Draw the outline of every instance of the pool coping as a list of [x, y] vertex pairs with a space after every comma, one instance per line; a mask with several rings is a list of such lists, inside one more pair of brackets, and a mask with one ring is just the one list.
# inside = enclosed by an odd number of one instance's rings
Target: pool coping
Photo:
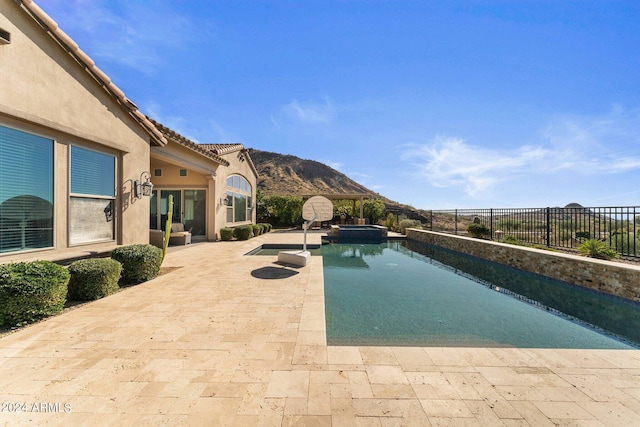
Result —
[[313, 256], [306, 268], [285, 269], [293, 275], [282, 280], [263, 280], [250, 276], [257, 269], [274, 267], [275, 257], [247, 257], [243, 255], [258, 244], [294, 241], [303, 236], [268, 234], [243, 242], [219, 242], [196, 245], [168, 254], [165, 267], [183, 267], [153, 280], [0, 338], [0, 394], [3, 402], [69, 402], [72, 412], [24, 413], [0, 413], [1, 424], [28, 425], [48, 423], [166, 425], [365, 425], [513, 425], [594, 424], [610, 426], [640, 424], [640, 350], [589, 350], [493, 348], [452, 348], [329, 346], [325, 345], [322, 259]]

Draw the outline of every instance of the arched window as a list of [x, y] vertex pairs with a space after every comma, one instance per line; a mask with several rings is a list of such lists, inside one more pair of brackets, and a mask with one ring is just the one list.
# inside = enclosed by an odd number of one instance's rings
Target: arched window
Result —
[[227, 190], [226, 194], [227, 200], [227, 224], [233, 223], [250, 221], [252, 217], [251, 215], [252, 203], [252, 186], [245, 178], [239, 175], [232, 175], [227, 178]]

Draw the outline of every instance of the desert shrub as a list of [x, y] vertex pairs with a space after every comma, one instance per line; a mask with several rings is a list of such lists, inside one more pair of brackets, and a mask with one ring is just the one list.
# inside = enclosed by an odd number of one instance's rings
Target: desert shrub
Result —
[[564, 242], [569, 242], [573, 240], [573, 234], [571, 230], [565, 229], [554, 229], [551, 233], [551, 239], [552, 245], [558, 246], [562, 246]]
[[394, 230], [396, 223], [396, 218], [394, 214], [392, 213], [388, 213], [386, 218], [384, 222], [384, 226], [388, 228], [390, 230]]
[[563, 230], [573, 230], [574, 228], [574, 224], [572, 220], [568, 219], [566, 220], [562, 220], [556, 221], [555, 226], [556, 224], [556, 228]]
[[589, 257], [608, 260], [617, 257], [617, 253], [616, 250], [610, 247], [604, 242], [600, 240], [596, 239], [587, 239], [582, 241], [578, 248], [580, 254]]
[[524, 246], [526, 245], [521, 241], [515, 237], [511, 235], [507, 235], [499, 242], [509, 244], [515, 245]]
[[63, 310], [67, 295], [67, 285], [69, 281], [70, 275], [67, 269], [49, 261], [26, 262], [14, 263], [0, 265], [0, 313], [0, 326], [9, 327], [18, 326], [41, 319], [48, 316], [59, 313]]
[[588, 231], [578, 231], [575, 233], [575, 237], [579, 239], [590, 239], [591, 237], [590, 232]]
[[69, 267], [69, 271], [71, 276], [68, 286], [68, 299], [76, 301], [90, 301], [102, 298], [115, 292], [119, 289], [118, 283], [122, 269], [121, 263], [113, 259], [101, 258], [94, 259], [84, 259], [73, 262]]
[[615, 233], [611, 233], [610, 240], [610, 244], [612, 248], [615, 248], [618, 253], [626, 254], [631, 255], [637, 255], [638, 252], [640, 252], [640, 239], [636, 238], [635, 233], [620, 232]]
[[256, 224], [254, 224], [250, 227], [252, 227], [253, 233], [254, 236], [258, 236], [261, 235], [263, 230], [262, 227]]
[[522, 226], [522, 222], [516, 219], [512, 218], [506, 218], [501, 220], [497, 223], [497, 227], [500, 229], [507, 231], [515, 230], [519, 230]]
[[229, 241], [233, 239], [234, 235], [234, 229], [232, 228], [221, 228], [220, 231], [220, 239], [224, 241]]
[[120, 281], [121, 285], [132, 285], [141, 283], [155, 278], [159, 273], [162, 262], [162, 250], [152, 245], [146, 244], [135, 244], [116, 248], [112, 251], [111, 258], [121, 263], [122, 267], [122, 273]]
[[399, 222], [398, 227], [400, 233], [405, 234], [406, 234], [406, 229], [409, 228], [415, 228], [420, 229], [422, 228], [421, 223], [419, 220], [404, 219]]
[[243, 226], [239, 226], [234, 228], [234, 236], [239, 240], [247, 240], [253, 237], [253, 227], [250, 225], [245, 225]]
[[488, 238], [490, 235], [490, 229], [486, 225], [479, 223], [470, 223], [467, 227], [467, 231], [471, 237], [480, 238]]

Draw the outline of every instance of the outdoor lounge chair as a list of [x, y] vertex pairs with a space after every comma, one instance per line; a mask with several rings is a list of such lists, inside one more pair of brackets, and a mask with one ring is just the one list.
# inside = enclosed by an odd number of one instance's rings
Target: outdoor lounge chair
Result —
[[159, 248], [163, 248], [164, 246], [164, 231], [160, 230], [155, 230], [153, 229], [149, 231], [149, 243]]
[[186, 245], [191, 243], [191, 230], [185, 230], [184, 224], [180, 223], [173, 223], [171, 226], [171, 231], [170, 236], [169, 243], [173, 245]]

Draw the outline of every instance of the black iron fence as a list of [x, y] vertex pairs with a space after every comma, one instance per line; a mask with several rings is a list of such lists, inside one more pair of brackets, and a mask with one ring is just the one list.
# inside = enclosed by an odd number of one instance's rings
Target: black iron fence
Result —
[[576, 249], [584, 239], [598, 239], [606, 242], [623, 257], [640, 257], [640, 206], [618, 207], [509, 208], [438, 210], [427, 211], [430, 222], [426, 228], [434, 231], [466, 235], [468, 225], [475, 222], [485, 225], [489, 229], [490, 239], [498, 241], [518, 241], [526, 244], [565, 249]]

